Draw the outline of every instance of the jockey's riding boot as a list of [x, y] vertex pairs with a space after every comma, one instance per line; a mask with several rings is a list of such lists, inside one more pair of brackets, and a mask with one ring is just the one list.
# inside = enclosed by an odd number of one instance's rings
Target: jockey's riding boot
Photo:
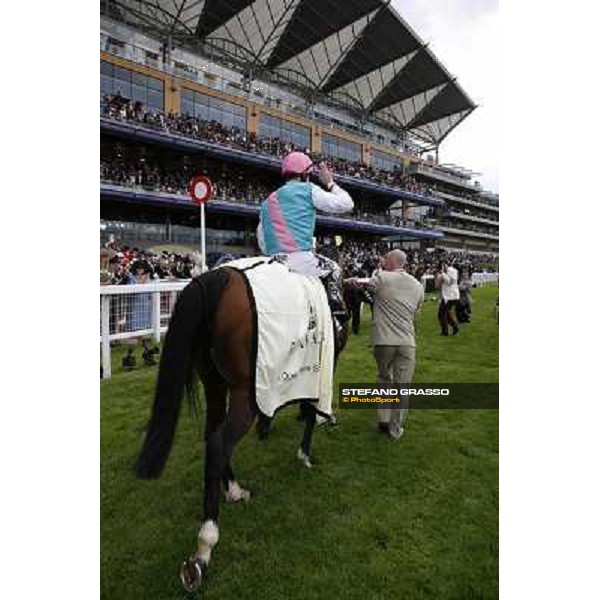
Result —
[[343, 294], [341, 286], [341, 279], [336, 279], [333, 273], [328, 273], [326, 276], [321, 278], [325, 289], [332, 315], [338, 322], [342, 325], [348, 321], [350, 317], [343, 300]]
[[372, 306], [373, 302], [373, 298], [372, 294], [369, 290], [365, 289], [362, 291], [363, 295], [363, 296], [366, 302]]
[[331, 259], [318, 254], [316, 256], [322, 274], [321, 279], [325, 289], [332, 316], [340, 327], [349, 320], [350, 316], [346, 308], [343, 298], [343, 293], [342, 286], [343, 282], [340, 267]]

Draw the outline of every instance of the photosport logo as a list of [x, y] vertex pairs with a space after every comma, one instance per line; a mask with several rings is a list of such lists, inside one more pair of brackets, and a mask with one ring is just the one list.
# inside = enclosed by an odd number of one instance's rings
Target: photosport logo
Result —
[[338, 395], [339, 407], [343, 409], [378, 407], [422, 408], [443, 409], [499, 409], [499, 383], [494, 383], [426, 384], [393, 384], [385, 385], [369, 383], [340, 383], [338, 387]]

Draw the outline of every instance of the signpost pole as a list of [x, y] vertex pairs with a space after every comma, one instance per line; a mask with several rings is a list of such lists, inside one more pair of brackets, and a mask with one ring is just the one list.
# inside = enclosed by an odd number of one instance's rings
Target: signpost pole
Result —
[[207, 268], [206, 267], [206, 241], [205, 218], [205, 205], [203, 202], [200, 206], [201, 228], [201, 245], [202, 267], [202, 273], [206, 272]]
[[200, 207], [201, 248], [202, 265], [201, 266], [202, 273], [207, 272], [206, 247], [206, 235], [205, 212], [205, 203], [211, 199], [214, 189], [212, 183], [208, 177], [201, 175], [192, 178], [189, 187], [189, 193], [193, 202]]

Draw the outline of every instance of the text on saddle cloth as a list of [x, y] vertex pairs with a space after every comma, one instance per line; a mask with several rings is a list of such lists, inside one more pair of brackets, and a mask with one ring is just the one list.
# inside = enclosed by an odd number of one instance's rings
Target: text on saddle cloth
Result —
[[304, 398], [315, 399], [317, 411], [325, 415], [331, 415], [334, 351], [333, 324], [325, 291], [319, 279], [291, 273], [282, 263], [268, 259], [253, 258], [231, 262], [226, 265], [237, 269], [246, 277], [253, 295], [257, 319], [256, 398], [259, 409], [270, 418], [278, 408], [292, 401]]

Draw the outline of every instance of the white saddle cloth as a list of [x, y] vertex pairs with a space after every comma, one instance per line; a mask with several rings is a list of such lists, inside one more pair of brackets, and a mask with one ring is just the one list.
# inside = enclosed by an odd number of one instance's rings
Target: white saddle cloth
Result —
[[229, 262], [223, 265], [243, 271], [250, 284], [256, 308], [258, 327], [256, 375], [256, 399], [260, 412], [271, 418], [276, 410], [291, 401], [305, 398], [316, 401], [315, 407], [320, 414], [330, 416], [332, 411], [332, 394], [334, 355], [334, 339], [332, 319], [325, 291], [319, 277], [308, 277], [290, 272], [287, 267], [266, 257], [254, 257]]

